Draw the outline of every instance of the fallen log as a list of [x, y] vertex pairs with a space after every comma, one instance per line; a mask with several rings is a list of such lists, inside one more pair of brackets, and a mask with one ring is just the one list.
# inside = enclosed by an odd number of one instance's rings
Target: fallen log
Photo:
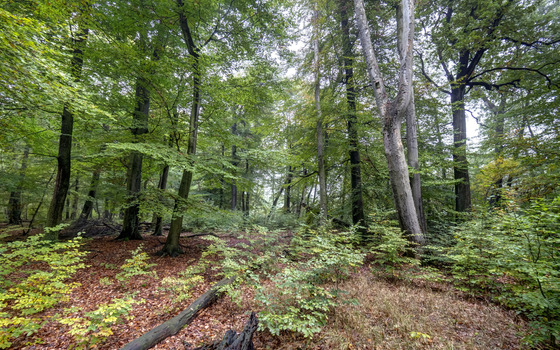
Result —
[[242, 332], [238, 334], [233, 330], [228, 330], [222, 339], [215, 340], [214, 343], [196, 348], [193, 350], [254, 350], [254, 346], [252, 340], [254, 332], [258, 329], [258, 321], [255, 312], [252, 312]]
[[213, 303], [218, 297], [220, 288], [233, 282], [235, 278], [225, 278], [218, 282], [210, 289], [196, 300], [186, 309], [176, 316], [169, 320], [154, 328], [140, 337], [132, 341], [121, 348], [121, 350], [144, 350], [149, 349], [168, 337], [176, 334], [186, 325], [187, 325], [194, 320], [199, 312]]

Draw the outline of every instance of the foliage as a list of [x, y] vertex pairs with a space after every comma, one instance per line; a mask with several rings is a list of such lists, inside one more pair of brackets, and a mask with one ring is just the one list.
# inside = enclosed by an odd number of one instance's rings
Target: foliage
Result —
[[206, 266], [203, 264], [191, 264], [184, 270], [180, 272], [178, 277], [165, 277], [161, 282], [162, 285], [161, 290], [171, 291], [175, 296], [172, 300], [177, 303], [187, 300], [192, 297], [191, 292], [193, 287], [204, 282], [204, 277], [199, 275], [205, 271]]
[[122, 282], [128, 282], [132, 277], [139, 276], [145, 276], [156, 277], [156, 271], [149, 271], [149, 269], [155, 265], [148, 262], [150, 258], [147, 253], [142, 251], [144, 245], [140, 244], [132, 253], [132, 257], [126, 260], [124, 264], [120, 268], [122, 271], [115, 275], [116, 279]]
[[480, 214], [478, 218], [461, 226], [456, 232], [457, 243], [446, 254], [453, 261], [452, 271], [459, 287], [471, 292], [492, 292], [501, 303], [524, 312], [531, 320], [535, 331], [527, 340], [534, 343], [545, 341], [554, 347], [560, 335], [560, 260], [558, 254], [560, 247], [560, 196], [551, 201], [538, 200], [532, 202], [526, 209], [516, 208], [515, 203], [510, 202], [509, 210], [502, 209], [486, 214]]
[[[292, 245], [295, 253], [301, 260], [291, 261], [286, 259], [282, 271], [269, 276], [272, 284], [256, 285], [256, 299], [263, 305], [264, 310], [259, 313], [260, 319], [259, 329], [266, 329], [276, 335], [283, 331], [292, 331], [310, 337], [319, 332], [326, 323], [328, 317], [327, 313], [342, 300], [339, 296], [338, 283], [349, 275], [352, 269], [358, 266], [363, 262], [364, 255], [353, 249], [351, 243], [356, 237], [355, 233], [340, 233], [336, 232], [320, 233], [312, 232], [312, 237], [307, 239], [301, 235], [295, 236]], [[335, 283], [335, 288], [329, 288], [325, 283]]]
[[38, 313], [50, 308], [61, 302], [68, 300], [68, 296], [78, 283], [68, 283], [67, 280], [74, 275], [77, 270], [86, 267], [81, 261], [86, 252], [79, 251], [83, 239], [79, 237], [66, 242], [52, 242], [43, 240], [43, 235], [34, 235], [23, 241], [16, 241], [9, 243], [0, 243], [0, 348], [6, 348], [10, 346], [11, 340], [25, 334], [29, 336], [41, 328], [45, 321], [40, 317], [33, 316]]
[[386, 271], [394, 275], [395, 269], [406, 264], [416, 265], [420, 262], [411, 256], [411, 242], [405, 238], [404, 234], [398, 226], [398, 224], [393, 220], [388, 219], [388, 213], [374, 213], [370, 214], [371, 222], [368, 229], [370, 234], [370, 249], [373, 256], [377, 258], [377, 262], [384, 266]]
[[107, 338], [113, 334], [111, 326], [119, 322], [124, 322], [124, 320], [130, 320], [133, 318], [129, 314], [134, 304], [140, 304], [145, 302], [144, 299], [136, 300], [132, 297], [114, 299], [111, 303], [100, 305], [95, 311], [85, 312], [83, 316], [72, 317], [68, 317], [68, 314], [76, 313], [78, 311], [75, 307], [66, 311], [66, 317], [57, 319], [60, 323], [71, 327], [69, 334], [73, 336], [77, 342], [77, 349], [87, 349], [93, 346], [103, 343]]

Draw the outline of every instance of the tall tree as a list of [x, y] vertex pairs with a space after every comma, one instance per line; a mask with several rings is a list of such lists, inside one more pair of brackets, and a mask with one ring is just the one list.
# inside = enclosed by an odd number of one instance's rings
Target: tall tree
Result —
[[409, 178], [409, 173], [401, 137], [401, 128], [402, 122], [412, 98], [413, 91], [412, 84], [414, 29], [414, 13], [415, 9], [413, 0], [402, 0], [402, 20], [402, 29], [401, 33], [402, 50], [398, 78], [397, 94], [394, 99], [390, 100], [386, 90], [385, 83], [379, 67], [372, 43], [363, 0], [354, 0], [356, 19], [358, 24], [359, 34], [370, 80], [373, 88], [377, 106], [383, 122], [383, 137], [385, 152], [389, 170], [389, 175], [394, 199], [401, 228], [409, 234], [415, 243], [424, 244], [424, 236], [418, 220]]
[[319, 5], [317, 0], [314, 4], [315, 7], [313, 15], [313, 45], [314, 59], [313, 63], [314, 75], [314, 97], [316, 117], [317, 158], [318, 166], [319, 198], [319, 207], [320, 211], [319, 218], [320, 224], [324, 224], [328, 216], [326, 181], [325, 159], [324, 152], [325, 148], [324, 133], [324, 119], [322, 116], [320, 96], [321, 88], [319, 45], [319, 37], [320, 33], [319, 28]]
[[[46, 227], [52, 227], [57, 226], [62, 220], [62, 215], [70, 183], [71, 167], [72, 138], [74, 123], [74, 112], [70, 101], [67, 101], [64, 105], [61, 117], [61, 125], [57, 161], [58, 166], [54, 190], [47, 216]], [[72, 39], [73, 43], [73, 48], [71, 62], [71, 74], [75, 83], [78, 83], [81, 79], [83, 64], [83, 53], [89, 31], [87, 27], [87, 18], [89, 11], [89, 4], [85, 2], [84, 7], [79, 9], [76, 20], [77, 30]], [[44, 236], [47, 239], [57, 239], [58, 232], [52, 232]]]
[[[179, 23], [182, 35], [187, 48], [192, 67], [192, 104], [189, 122], [188, 136], [187, 157], [193, 157], [196, 153], [201, 97], [200, 49], [195, 43], [187, 16], [188, 10], [185, 6], [182, 0], [177, 0]], [[170, 229], [164, 246], [162, 249], [162, 253], [172, 256], [176, 256], [182, 252], [179, 245], [179, 237], [182, 229], [184, 205], [189, 196], [193, 175], [193, 170], [189, 168], [183, 170], [182, 176], [178, 191], [179, 198], [175, 203]]]
[[344, 82], [346, 86], [347, 118], [347, 126], [349, 150], [351, 179], [351, 202], [352, 224], [357, 225], [364, 224], [364, 215], [362, 191], [361, 168], [361, 164], [360, 155], [358, 147], [358, 138], [356, 104], [356, 95], [354, 79], [354, 55], [350, 33], [350, 25], [348, 11], [351, 6], [350, 0], [338, 0], [340, 16], [340, 23], [342, 31], [343, 60], [344, 66]]

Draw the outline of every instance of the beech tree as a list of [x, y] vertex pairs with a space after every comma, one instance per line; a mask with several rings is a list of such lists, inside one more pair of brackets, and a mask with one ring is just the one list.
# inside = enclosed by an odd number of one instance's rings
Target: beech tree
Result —
[[383, 122], [383, 138], [391, 185], [400, 225], [402, 229], [410, 235], [414, 242], [424, 244], [424, 236], [419, 221], [410, 184], [408, 167], [401, 138], [401, 126], [407, 110], [412, 100], [413, 92], [412, 86], [414, 29], [414, 1], [408, 0], [402, 0], [402, 18], [397, 18], [398, 21], [402, 21], [402, 31], [400, 31], [400, 65], [399, 69], [397, 93], [393, 100], [390, 99], [386, 90], [385, 83], [379, 67], [371, 39], [366, 15], [363, 0], [355, 0], [354, 4], [360, 39], [369, 77], [375, 94], [376, 104]]

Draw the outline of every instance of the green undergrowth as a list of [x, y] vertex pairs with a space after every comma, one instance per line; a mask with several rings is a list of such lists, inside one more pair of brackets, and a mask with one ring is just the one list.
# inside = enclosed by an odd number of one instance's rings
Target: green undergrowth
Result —
[[[36, 334], [43, 326], [56, 322], [61, 326], [68, 327], [68, 332], [76, 342], [67, 346], [76, 349], [86, 349], [102, 344], [112, 333], [112, 326], [131, 318], [130, 313], [134, 305], [143, 303], [144, 299], [136, 299], [133, 294], [122, 298], [115, 298], [108, 303], [94, 306], [92, 311], [85, 312], [75, 307], [67, 308], [61, 313], [51, 316], [42, 312], [55, 307], [60, 303], [69, 301], [70, 294], [80, 284], [70, 281], [78, 270], [87, 267], [83, 261], [86, 253], [82, 248], [84, 241], [80, 236], [68, 241], [60, 242], [45, 240], [43, 235], [35, 235], [24, 240], [0, 244], [0, 349], [10, 348], [16, 339], [25, 337], [27, 346], [43, 342]], [[141, 276], [155, 277], [155, 272], [149, 270], [154, 265], [147, 263], [148, 256], [140, 245], [120, 268], [120, 272], [114, 277], [124, 284], [134, 277]], [[100, 284], [109, 285], [113, 283], [109, 278], [104, 278]]]
[[78, 269], [84, 268], [83, 258], [86, 253], [80, 250], [82, 239], [78, 237], [66, 242], [54, 242], [43, 239], [43, 235], [34, 235], [23, 241], [16, 241], [8, 243], [0, 243], [0, 348], [9, 348], [14, 338], [22, 336], [30, 336], [37, 332], [47, 321], [38, 314], [47, 309], [51, 308], [60, 302], [67, 301], [69, 294], [80, 284], [67, 280], [74, 275]]
[[[327, 322], [329, 312], [344, 299], [344, 292], [338, 288], [338, 283], [349, 276], [352, 271], [362, 263], [365, 254], [353, 248], [359, 236], [354, 232], [313, 231], [306, 228], [295, 234], [278, 231], [269, 232], [263, 227], [257, 226], [238, 237], [238, 243], [231, 245], [218, 238], [212, 237], [206, 238], [212, 242], [204, 256], [219, 256], [223, 259], [220, 264], [221, 275], [238, 277], [234, 284], [225, 287], [225, 291], [238, 303], [241, 299], [241, 283], [255, 290], [255, 299], [260, 309], [259, 316], [259, 328], [275, 335], [288, 331], [311, 337], [320, 331]], [[287, 235], [294, 237], [285, 239]]]

